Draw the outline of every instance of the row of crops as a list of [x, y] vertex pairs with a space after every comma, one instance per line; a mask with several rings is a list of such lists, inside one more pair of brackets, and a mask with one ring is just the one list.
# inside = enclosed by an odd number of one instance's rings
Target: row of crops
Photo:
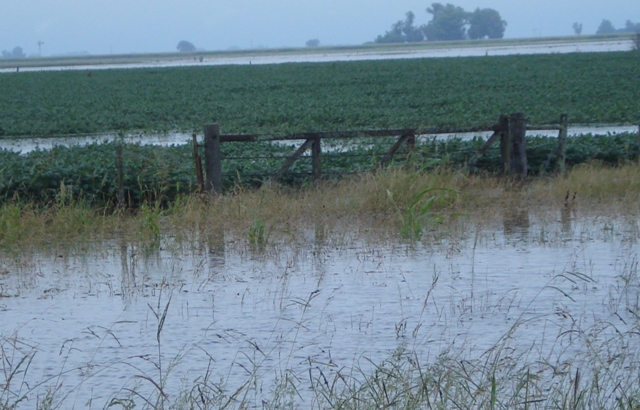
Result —
[[268, 133], [438, 126], [456, 128], [490, 126], [500, 113], [525, 112], [531, 125], [557, 124], [559, 113], [567, 113], [572, 123], [637, 123], [640, 119], [640, 53], [620, 52], [490, 57], [481, 57], [241, 66], [131, 69], [82, 71], [19, 72], [0, 74], [0, 135], [24, 137], [109, 132], [131, 132], [200, 131], [204, 123], [219, 122], [224, 133]]
[[[572, 123], [637, 123], [640, 119], [640, 54], [634, 52], [455, 58], [241, 66], [4, 73], [0, 75], [0, 138], [115, 132], [121, 133], [200, 132], [204, 123], [219, 122], [224, 133], [276, 133], [431, 127], [452, 128], [490, 128], [500, 113], [525, 112], [529, 124], [556, 124], [560, 113], [567, 113]], [[61, 194], [99, 204], [113, 204], [118, 190], [115, 150], [118, 142], [37, 151], [24, 155], [0, 150], [0, 202], [20, 198], [46, 203], [59, 200]], [[123, 150], [123, 176], [125, 196], [131, 206], [146, 201], [166, 201], [197, 190], [191, 146], [157, 147], [126, 144]], [[295, 147], [264, 143], [223, 143], [225, 187], [260, 184], [266, 174], [273, 174]], [[413, 151], [401, 151], [392, 165], [423, 169], [438, 166], [463, 167], [483, 142], [479, 139], [472, 141], [420, 141]], [[637, 158], [637, 138], [632, 133], [616, 136], [570, 138], [567, 154], [568, 166], [595, 159], [611, 165]], [[360, 144], [352, 141], [349, 149], [325, 150], [322, 161], [324, 178], [371, 169], [394, 142], [384, 138]], [[555, 138], [529, 138], [528, 145], [529, 166], [533, 173], [541, 173], [555, 145]], [[303, 183], [312, 169], [309, 158], [298, 161], [283, 178], [287, 184]], [[477, 164], [478, 170], [499, 171], [499, 151], [491, 149]]]
[[[35, 201], [44, 204], [72, 198], [84, 200], [94, 205], [115, 204], [119, 187], [116, 160], [116, 148], [120, 142], [92, 144], [85, 147], [58, 147], [52, 150], [37, 150], [24, 155], [9, 151], [0, 151], [0, 202], [19, 200]], [[197, 192], [197, 187], [192, 147], [188, 145], [167, 147], [132, 145], [120, 145], [122, 149], [123, 179], [126, 200], [131, 207], [146, 201], [168, 202], [180, 195]], [[293, 152], [295, 147], [263, 142], [247, 143], [226, 143], [222, 144], [224, 183], [226, 190], [236, 186], [257, 186], [282, 165], [284, 156]], [[389, 166], [421, 170], [440, 167], [463, 168], [483, 142], [481, 138], [469, 141], [455, 140], [419, 140], [413, 150], [404, 147]], [[638, 160], [638, 135], [633, 133], [610, 136], [584, 136], [569, 138], [566, 157], [568, 167], [593, 160], [608, 166]], [[393, 139], [380, 138], [373, 143], [369, 140], [362, 144], [351, 144], [351, 148], [325, 152], [322, 158], [324, 178], [336, 178], [351, 173], [370, 170], [393, 143]], [[542, 137], [527, 138], [527, 153], [531, 173], [538, 174], [545, 172], [545, 165], [557, 142], [556, 138]], [[294, 185], [303, 184], [308, 181], [312, 166], [310, 158], [306, 157], [298, 161], [284, 177], [284, 183]], [[500, 172], [500, 154], [497, 148], [487, 152], [477, 164], [477, 172]]]

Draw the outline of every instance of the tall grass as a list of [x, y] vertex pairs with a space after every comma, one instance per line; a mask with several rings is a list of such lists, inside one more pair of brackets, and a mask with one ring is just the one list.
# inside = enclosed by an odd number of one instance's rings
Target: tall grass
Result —
[[277, 232], [295, 236], [297, 230], [319, 223], [334, 231], [344, 227], [351, 229], [369, 229], [374, 226], [379, 230], [412, 236], [425, 227], [426, 222], [456, 214], [483, 215], [501, 214], [503, 210], [512, 208], [551, 209], [562, 207], [567, 191], [574, 194], [582, 212], [636, 212], [640, 191], [640, 165], [630, 164], [614, 167], [587, 164], [575, 167], [565, 176], [532, 179], [523, 183], [493, 176], [469, 175], [455, 170], [441, 169], [426, 173], [394, 169], [373, 174], [366, 173], [335, 181], [328, 181], [315, 186], [296, 189], [271, 184], [258, 189], [240, 188], [218, 197], [184, 196], [169, 204], [157, 202], [145, 203], [137, 210], [124, 210], [116, 208], [92, 208], [81, 201], [65, 198], [45, 207], [17, 200], [0, 205], [0, 247], [11, 248], [70, 243], [89, 243], [117, 236], [150, 242], [165, 234], [187, 238], [215, 236], [222, 232], [238, 233], [248, 241], [261, 246]]

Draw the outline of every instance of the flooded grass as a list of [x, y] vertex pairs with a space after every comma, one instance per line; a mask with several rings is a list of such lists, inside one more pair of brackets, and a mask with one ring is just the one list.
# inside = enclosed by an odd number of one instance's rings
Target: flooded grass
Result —
[[291, 239], [297, 239], [299, 229], [305, 230], [310, 226], [320, 225], [330, 232], [344, 225], [361, 232], [375, 230], [380, 234], [393, 236], [399, 233], [407, 212], [428, 211], [430, 218], [423, 219], [424, 225], [413, 227], [427, 229], [430, 222], [454, 215], [466, 215], [489, 221], [507, 209], [530, 208], [532, 212], [545, 212], [546, 208], [557, 209], [567, 206], [589, 209], [602, 208], [603, 213], [637, 213], [637, 201], [640, 196], [640, 167], [634, 164], [611, 167], [587, 164], [575, 167], [564, 177], [536, 178], [523, 182], [482, 175], [469, 175], [456, 170], [439, 170], [423, 173], [395, 169], [375, 174], [366, 173], [334, 182], [330, 181], [297, 189], [271, 184], [258, 189], [238, 188], [222, 196], [211, 198], [194, 195], [181, 197], [170, 203], [145, 203], [136, 210], [109, 207], [95, 208], [60, 191], [54, 203], [44, 206], [17, 200], [5, 202], [0, 208], [0, 247], [17, 249], [78, 242], [85, 244], [120, 237], [153, 242], [160, 234], [196, 239], [222, 232], [236, 231], [245, 241], [250, 235], [258, 242], [263, 242], [270, 232], [286, 233]]
[[[638, 266], [640, 167], [632, 164], [610, 169], [594, 164], [574, 168], [567, 176], [519, 182], [443, 170], [425, 175], [396, 170], [295, 190], [274, 185], [255, 190], [241, 189], [218, 198], [185, 197], [169, 205], [147, 204], [136, 211], [92, 209], [67, 197], [47, 208], [15, 202], [0, 209], [2, 256], [0, 260], [0, 370], [0, 408], [144, 408], [161, 409], [248, 408], [547, 409], [638, 408], [640, 404], [640, 362], [637, 349], [640, 321], [640, 281]], [[402, 234], [408, 218], [411, 222], [412, 235]]]

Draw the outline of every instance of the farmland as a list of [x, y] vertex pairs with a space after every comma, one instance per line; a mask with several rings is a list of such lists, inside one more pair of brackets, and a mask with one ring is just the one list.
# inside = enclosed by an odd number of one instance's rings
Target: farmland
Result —
[[[100, 205], [114, 201], [118, 190], [115, 152], [118, 142], [93, 144], [85, 147], [58, 147], [51, 150], [37, 150], [25, 155], [7, 151], [0, 151], [0, 203], [16, 197], [32, 199], [40, 203], [52, 203], [59, 197], [61, 187], [65, 186], [66, 195]], [[149, 201], [174, 201], [178, 196], [194, 193], [197, 189], [191, 147], [186, 145], [168, 147], [146, 146], [134, 144], [123, 147], [123, 186], [126, 196], [133, 205]], [[294, 147], [259, 142], [255, 143], [226, 143], [222, 146], [225, 159], [223, 164], [224, 184], [227, 191], [237, 185], [259, 186], [264, 178], [276, 172], [286, 157], [294, 151]], [[428, 170], [438, 167], [458, 169], [463, 167], [483, 142], [480, 138], [470, 141], [454, 140], [426, 140], [417, 144], [414, 150], [402, 149], [391, 166], [409, 170]], [[638, 156], [637, 134], [626, 133], [611, 137], [586, 135], [569, 139], [567, 150], [567, 165], [572, 166], [594, 160], [609, 166], [635, 161]], [[351, 147], [346, 153], [326, 153], [323, 160], [324, 175], [328, 178], [371, 169], [393, 142], [388, 137], [372, 143], [368, 141], [360, 146]], [[528, 155], [532, 174], [544, 174], [546, 161], [557, 145], [554, 137], [530, 137]], [[284, 183], [298, 186], [306, 180], [311, 172], [311, 159], [307, 157], [298, 162], [284, 177]], [[498, 173], [501, 165], [499, 149], [493, 149], [486, 153], [476, 166], [478, 171]]]
[[640, 91], [640, 54], [628, 52], [608, 53], [460, 58], [243, 66], [199, 67], [154, 69], [8, 73], [0, 76], [0, 135], [21, 137], [109, 132], [200, 132], [204, 123], [220, 122], [224, 133], [263, 133], [433, 126], [448, 127], [475, 127], [492, 125], [499, 114], [519, 111], [527, 113], [529, 123], [538, 125], [556, 123], [560, 113], [568, 113], [571, 123], [636, 123], [640, 118], [640, 100], [636, 97]]
[[[226, 133], [273, 133], [434, 126], [446, 129], [465, 127], [490, 127], [501, 113], [526, 112], [530, 125], [556, 124], [560, 113], [568, 113], [571, 123], [636, 123], [640, 118], [639, 53], [608, 53], [344, 62], [321, 64], [294, 64], [150, 69], [9, 73], [0, 75], [0, 135], [18, 137], [72, 135], [107, 132], [152, 134], [173, 131], [200, 132], [204, 123], [219, 122]], [[10, 152], [0, 152], [0, 196], [3, 202], [17, 197], [47, 204], [57, 198], [63, 185], [66, 193], [94, 204], [111, 203], [117, 193], [115, 143], [32, 152], [26, 156]], [[125, 146], [123, 188], [132, 205], [154, 200], [171, 201], [181, 195], [195, 192], [196, 186], [191, 147]], [[273, 174], [294, 147], [264, 143], [236, 144], [223, 143], [225, 185], [228, 190], [238, 184], [258, 186], [264, 174]], [[456, 168], [463, 167], [483, 141], [419, 142], [414, 152], [401, 151], [394, 164], [409, 169], [425, 170], [443, 166]], [[627, 134], [614, 138], [577, 137], [568, 143], [568, 166], [594, 160], [613, 165], [637, 159], [638, 141], [635, 135]], [[348, 156], [324, 155], [323, 172], [325, 178], [370, 169], [394, 141], [381, 138], [373, 143], [350, 144]], [[541, 175], [555, 145], [554, 138], [533, 138], [528, 142], [530, 172]], [[298, 185], [310, 171], [310, 159], [297, 162], [283, 180]], [[499, 171], [499, 151], [491, 150], [477, 163], [477, 171]]]
[[[224, 194], [213, 196], [196, 194], [192, 147], [124, 144], [123, 140], [19, 153], [0, 149], [0, 312], [4, 312], [0, 334], [0, 408], [136, 407], [146, 409], [245, 408], [421, 408], [637, 409], [640, 397], [637, 345], [639, 332], [638, 205], [640, 186], [638, 134], [571, 136], [566, 147], [567, 172], [556, 176], [546, 164], [557, 145], [556, 137], [527, 136], [527, 155], [532, 179], [498, 178], [500, 150], [494, 146], [469, 170], [469, 159], [485, 141], [417, 137], [413, 150], [403, 145], [387, 168], [367, 173], [397, 139], [388, 137], [322, 142], [323, 181], [308, 183], [311, 159], [303, 156], [284, 176], [282, 184], [264, 183], [261, 174], [273, 174], [296, 146], [266, 142], [222, 143]], [[347, 130], [362, 128], [440, 126], [446, 128], [490, 126], [500, 113], [525, 112], [532, 124], [556, 124], [563, 111], [573, 123], [637, 123], [639, 116], [638, 53], [612, 53], [262, 66], [15, 73], [0, 75], [0, 126], [5, 136], [24, 137], [107, 132], [152, 134], [173, 130], [201, 133], [203, 123], [220, 122], [225, 133]], [[126, 207], [119, 207], [117, 158], [120, 151]]]

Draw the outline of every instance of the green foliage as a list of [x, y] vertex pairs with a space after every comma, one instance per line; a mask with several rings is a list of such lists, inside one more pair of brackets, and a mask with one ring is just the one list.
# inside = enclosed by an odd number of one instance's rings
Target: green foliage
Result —
[[[268, 242], [272, 231], [273, 225], [267, 228], [263, 219], [254, 211], [245, 207], [243, 208], [248, 212], [252, 219], [252, 223], [248, 231], [248, 239], [250, 247], [254, 250], [263, 251]], [[262, 206], [263, 197], [261, 197], [259, 206]]]
[[388, 31], [383, 35], [378, 36], [375, 40], [376, 43], [393, 43], [416, 42], [422, 41], [424, 39], [424, 35], [421, 29], [414, 26], [415, 14], [410, 11], [406, 13], [406, 20], [400, 20], [393, 25], [390, 31]]
[[596, 34], [606, 34], [615, 33], [616, 31], [615, 27], [614, 26], [610, 20], [604, 19], [601, 23], [599, 27], [596, 32]]
[[582, 35], [583, 25], [582, 23], [574, 22], [572, 27], [576, 35]]
[[403, 208], [394, 200], [394, 196], [391, 191], [387, 190], [387, 196], [394, 207], [401, 223], [400, 233], [403, 238], [411, 240], [417, 240], [421, 238], [425, 228], [429, 225], [436, 225], [442, 222], [442, 217], [434, 212], [433, 208], [436, 203], [444, 198], [447, 194], [456, 193], [456, 191], [450, 189], [433, 187], [431, 183], [429, 187], [414, 195], [410, 200], [407, 206]]
[[249, 242], [251, 246], [261, 249], [265, 246], [268, 240], [269, 234], [265, 230], [265, 225], [263, 221], [259, 219], [254, 219], [248, 233]]
[[525, 112], [531, 124], [554, 124], [561, 113], [567, 113], [573, 123], [638, 123], [640, 119], [640, 82], [640, 66], [638, 53], [613, 53], [424, 59], [272, 65], [132, 69], [93, 71], [90, 78], [85, 71], [31, 72], [2, 74], [0, 85], [0, 124], [5, 136], [38, 136], [119, 131], [163, 132], [172, 130], [200, 133], [204, 123], [220, 122], [223, 133], [265, 133], [346, 130], [376, 128], [411, 128], [423, 126], [478, 127], [492, 125], [501, 113]]
[[140, 226], [140, 233], [146, 233], [153, 237], [158, 237], [160, 234], [160, 220], [162, 215], [162, 211], [157, 204], [154, 206], [150, 206], [147, 204], [143, 204], [140, 209], [141, 213]]
[[623, 33], [636, 33], [640, 32], [640, 23], [635, 23], [630, 20], [626, 20], [625, 27], [618, 29], [616, 29], [611, 21], [606, 19], [603, 19], [596, 33], [598, 35], [602, 34]]
[[483, 9], [477, 8], [474, 12], [469, 14], [469, 26], [467, 34], [470, 39], [481, 39], [486, 37], [492, 39], [503, 38], [507, 23], [506, 21], [502, 19], [498, 11], [488, 8]]
[[[11, 151], [0, 151], [0, 203], [12, 203], [17, 198], [47, 204], [85, 203], [89, 205], [115, 204], [118, 189], [115, 150], [118, 143], [103, 143], [80, 147], [57, 147], [49, 151], [37, 150], [23, 156]], [[126, 203], [133, 206], [147, 204], [150, 218], [145, 229], [152, 232], [157, 211], [178, 198], [197, 191], [192, 147], [188, 145], [165, 147], [133, 145], [125, 145], [123, 149], [123, 179]], [[246, 143], [223, 143], [223, 186], [226, 191], [238, 185], [257, 187], [277, 171], [285, 159], [298, 147], [264, 142]], [[428, 139], [418, 140], [413, 151], [404, 146], [399, 150], [390, 165], [424, 171], [440, 167], [463, 168], [485, 141], [480, 138], [466, 141], [456, 139], [442, 140]], [[371, 170], [395, 142], [395, 138], [370, 138], [339, 142], [324, 141], [322, 164], [324, 178], [338, 178], [346, 174]], [[638, 159], [638, 139], [635, 133], [601, 136], [586, 135], [567, 139], [566, 162], [568, 167], [591, 161], [613, 166]], [[530, 172], [536, 174], [543, 172], [549, 156], [555, 151], [557, 138], [541, 137], [527, 137], [527, 154]], [[299, 185], [308, 179], [312, 171], [311, 157], [306, 155], [296, 162], [282, 178], [284, 184]], [[476, 164], [477, 171], [500, 172], [500, 152], [496, 146], [486, 152]], [[0, 236], [15, 235], [16, 209], [9, 207], [0, 211]], [[260, 227], [256, 224], [254, 236], [260, 243]]]
[[26, 55], [21, 47], [17, 46], [16, 45], [11, 52], [4, 50], [2, 52], [2, 58], [24, 58], [27, 56]]
[[10, 242], [16, 239], [20, 234], [22, 230], [21, 219], [22, 208], [19, 204], [14, 203], [10, 204], [3, 204], [0, 208], [0, 241], [6, 242]]
[[468, 18], [468, 13], [462, 8], [449, 3], [446, 6], [440, 3], [433, 3], [431, 7], [427, 8], [427, 12], [432, 14], [432, 19], [424, 28], [424, 32], [427, 40], [432, 41], [461, 40], [466, 39], [466, 26]]

